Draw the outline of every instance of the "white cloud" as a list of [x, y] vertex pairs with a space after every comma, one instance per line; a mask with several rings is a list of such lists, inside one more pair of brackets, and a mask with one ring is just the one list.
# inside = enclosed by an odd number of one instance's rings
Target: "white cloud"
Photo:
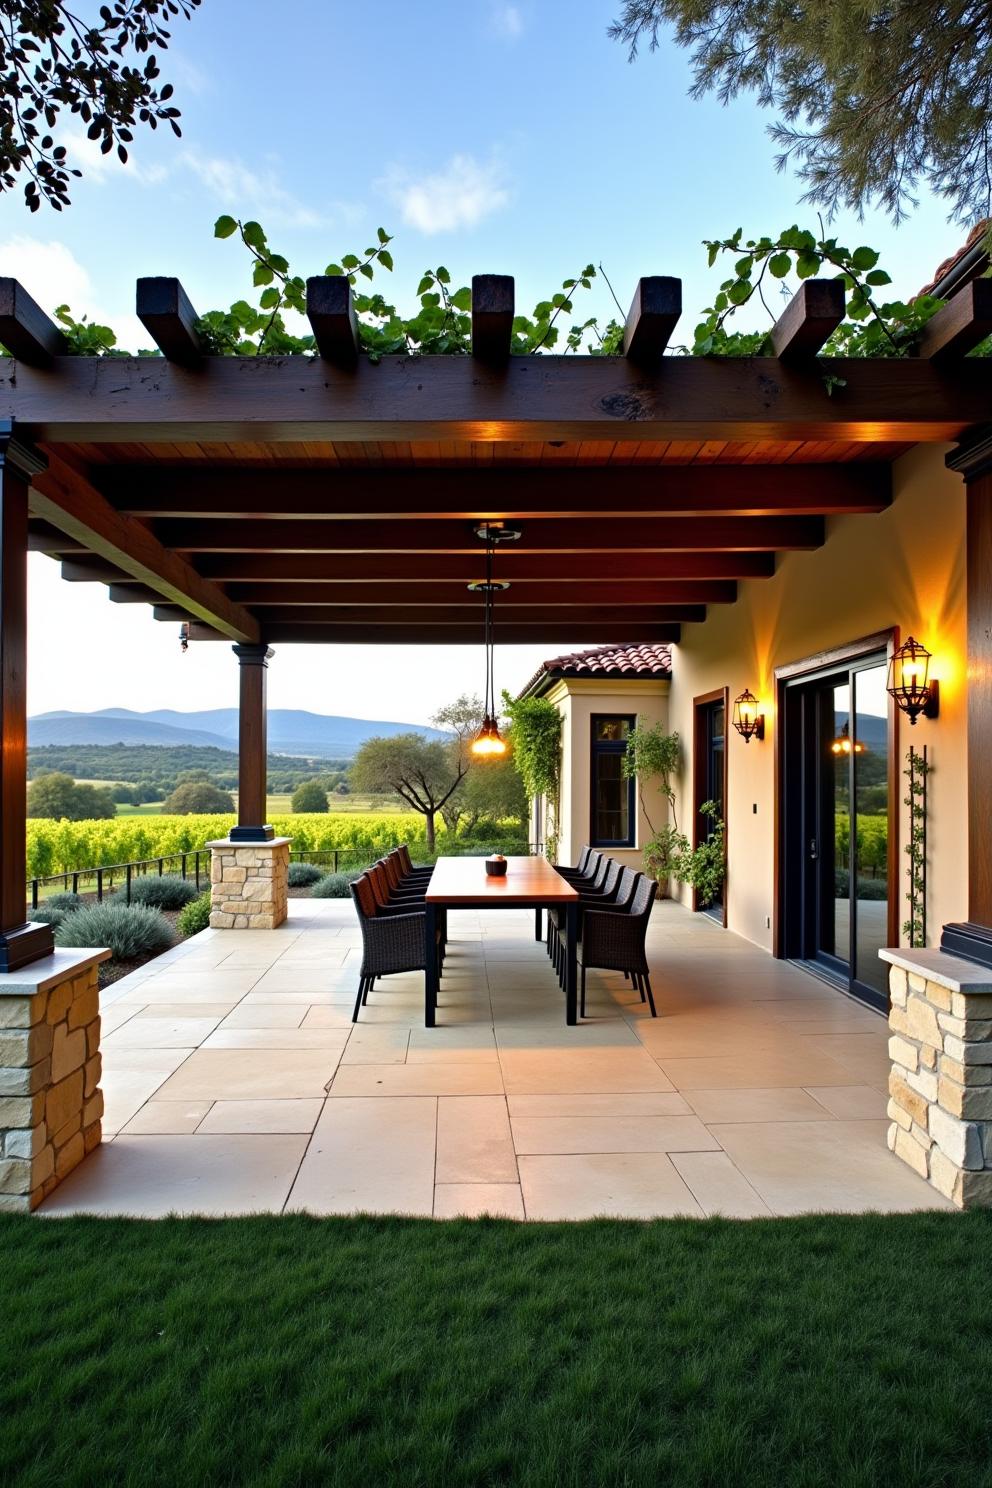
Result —
[[140, 158], [140, 140], [138, 144], [139, 158], [134, 157], [135, 145], [130, 146], [128, 162], [124, 163], [120, 161], [115, 149], [105, 155], [102, 151], [99, 140], [90, 140], [83, 130], [71, 130], [60, 135], [60, 141], [68, 151], [68, 164], [79, 168], [83, 173], [83, 181], [91, 181], [100, 184], [125, 176], [144, 185], [159, 185], [169, 176], [169, 168], [163, 164], [145, 165]]
[[187, 150], [180, 156], [181, 164], [214, 194], [219, 205], [235, 208], [244, 215], [256, 210], [264, 220], [263, 226], [273, 222], [285, 226], [311, 227], [321, 225], [322, 217], [297, 199], [281, 185], [277, 171], [269, 166], [259, 174], [236, 159], [199, 155]]
[[507, 204], [509, 197], [502, 163], [494, 158], [484, 165], [469, 154], [457, 154], [438, 172], [419, 178], [412, 178], [395, 167], [379, 185], [397, 205], [405, 223], [428, 235], [465, 227], [471, 227]]
[[50, 316], [59, 305], [67, 304], [75, 317], [111, 327], [116, 334], [119, 346], [129, 349], [148, 345], [148, 335], [132, 311], [112, 312], [102, 306], [88, 272], [65, 244], [57, 240], [44, 241], [25, 235], [17, 235], [0, 242], [0, 273], [18, 280], [43, 310]]
[[524, 18], [518, 6], [500, 4], [493, 7], [490, 20], [490, 30], [496, 35], [511, 41], [518, 39], [522, 35], [524, 28]]

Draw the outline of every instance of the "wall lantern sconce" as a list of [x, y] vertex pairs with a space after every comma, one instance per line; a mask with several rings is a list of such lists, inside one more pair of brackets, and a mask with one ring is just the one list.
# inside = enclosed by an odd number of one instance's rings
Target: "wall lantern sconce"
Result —
[[913, 726], [921, 714], [928, 719], [936, 719], [939, 712], [939, 683], [929, 679], [930, 652], [910, 635], [908, 640], [894, 651], [889, 663], [887, 682], [887, 691], [894, 699], [900, 710], [906, 714]]
[[746, 688], [745, 691], [734, 700], [733, 709], [733, 725], [748, 744], [753, 736], [763, 741], [765, 722], [764, 714], [758, 712], [758, 699]]

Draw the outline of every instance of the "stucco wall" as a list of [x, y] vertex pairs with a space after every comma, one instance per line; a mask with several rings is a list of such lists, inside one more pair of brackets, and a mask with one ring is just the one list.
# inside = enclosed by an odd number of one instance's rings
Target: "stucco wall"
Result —
[[[626, 714], [636, 716], [639, 726], [649, 727], [660, 721], [667, 726], [669, 683], [653, 680], [640, 683], [620, 681], [613, 683], [578, 680], [559, 683], [549, 694], [563, 715], [563, 754], [562, 815], [559, 862], [575, 863], [582, 848], [590, 839], [591, 793], [591, 722], [593, 714]], [[639, 868], [642, 864], [641, 849], [650, 836], [650, 829], [637, 799], [636, 846], [629, 850], [614, 848], [609, 852], [620, 861]], [[660, 797], [650, 798], [655, 788], [650, 782], [646, 788], [652, 818], [657, 828], [667, 819], [667, 807]]]
[[[902, 719], [899, 746], [901, 756], [911, 742], [928, 745], [934, 772], [930, 778], [928, 931], [931, 943], [938, 942], [943, 922], [967, 918], [965, 657], [966, 653], [964, 484], [943, 466], [945, 446], [910, 450], [894, 467], [894, 501], [883, 514], [828, 519], [826, 544], [816, 551], [782, 556], [773, 579], [742, 581], [736, 605], [711, 606], [706, 624], [683, 625], [681, 644], [675, 648], [669, 717], [685, 744], [685, 767], [680, 784], [679, 820], [691, 819], [692, 697], [726, 685], [731, 699], [748, 687], [757, 694], [766, 717], [766, 740], [747, 743], [728, 728], [728, 927], [764, 947], [772, 949], [774, 821], [775, 668], [897, 625], [904, 639], [911, 632], [934, 653], [931, 674], [941, 682], [940, 717], [932, 723], [922, 718], [912, 731]], [[900, 790], [899, 921], [904, 915], [906, 814]]]

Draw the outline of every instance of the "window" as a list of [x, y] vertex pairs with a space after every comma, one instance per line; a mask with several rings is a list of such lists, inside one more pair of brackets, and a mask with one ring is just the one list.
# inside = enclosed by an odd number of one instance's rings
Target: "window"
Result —
[[591, 843], [599, 847], [610, 846], [633, 847], [635, 840], [635, 782], [623, 775], [623, 763], [629, 734], [637, 724], [634, 716], [593, 715], [591, 722]]

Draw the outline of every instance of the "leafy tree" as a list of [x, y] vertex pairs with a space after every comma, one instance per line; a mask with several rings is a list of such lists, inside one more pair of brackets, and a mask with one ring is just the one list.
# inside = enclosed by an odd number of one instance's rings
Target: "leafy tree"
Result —
[[429, 740], [417, 733], [411, 732], [387, 738], [376, 737], [366, 740], [360, 748], [351, 770], [352, 787], [359, 792], [373, 794], [387, 792], [398, 794], [411, 808], [424, 816], [427, 849], [432, 853], [435, 849], [436, 831], [435, 818], [458, 788], [468, 766], [450, 744], [440, 740]]
[[69, 205], [69, 180], [83, 173], [69, 164], [66, 146], [56, 143], [55, 135], [64, 108], [81, 121], [90, 140], [99, 140], [102, 154], [115, 153], [125, 163], [137, 124], [154, 130], [161, 120], [179, 137], [178, 108], [171, 104], [172, 84], [158, 85], [159, 70], [153, 47], [166, 51], [171, 37], [163, 22], [179, 14], [188, 19], [201, 0], [112, 0], [99, 8], [99, 19], [84, 19], [59, 0], [0, 0], [0, 191], [11, 190], [21, 172], [26, 172], [25, 203], [35, 212], [44, 198], [57, 211]]
[[162, 809], [164, 814], [177, 815], [197, 815], [231, 813], [235, 810], [232, 796], [207, 781], [189, 781], [180, 785], [166, 798]]
[[327, 812], [329, 808], [327, 793], [316, 780], [302, 782], [291, 795], [291, 811], [297, 814]]
[[542, 797], [545, 801], [546, 856], [553, 864], [557, 859], [560, 830], [560, 804], [562, 757], [562, 717], [555, 705], [546, 698], [531, 697], [514, 698], [504, 690], [502, 697], [504, 711], [510, 719], [510, 738], [514, 765], [520, 776], [529, 801]]
[[949, 6], [914, 0], [885, 5], [853, 0], [693, 0], [624, 0], [609, 35], [627, 45], [632, 61], [643, 38], [656, 50], [663, 31], [671, 28], [679, 45], [692, 49], [693, 97], [714, 91], [725, 104], [743, 91], [756, 91], [760, 103], [782, 115], [769, 131], [779, 148], [778, 167], [795, 162], [807, 187], [805, 199], [833, 213], [843, 207], [861, 212], [876, 201], [898, 222], [916, 201], [914, 192], [921, 182], [950, 202], [953, 218], [968, 224], [992, 210], [990, 131], [992, 115], [992, 7], [987, 0], [962, 0]]
[[458, 794], [462, 817], [462, 829], [466, 835], [477, 834], [482, 825], [491, 823], [494, 828], [507, 821], [512, 821], [522, 828], [527, 819], [528, 805], [527, 794], [521, 777], [515, 766], [511, 753], [501, 759], [487, 760], [469, 769]]
[[116, 807], [111, 791], [86, 784], [78, 784], [67, 774], [54, 772], [37, 776], [30, 784], [27, 794], [27, 816], [33, 818], [66, 819], [72, 821], [107, 819], [116, 816]]

